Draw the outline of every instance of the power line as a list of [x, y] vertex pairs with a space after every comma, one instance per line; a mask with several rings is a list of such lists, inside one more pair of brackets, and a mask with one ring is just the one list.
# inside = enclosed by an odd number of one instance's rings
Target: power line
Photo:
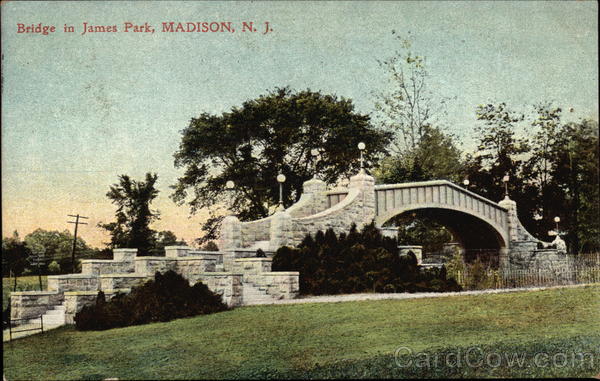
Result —
[[77, 237], [78, 225], [82, 224], [83, 225], [87, 225], [87, 223], [83, 222], [80, 221], [80, 217], [82, 219], [88, 219], [88, 217], [82, 216], [81, 217], [78, 213], [77, 215], [67, 215], [70, 217], [74, 217], [77, 219], [74, 221], [66, 221], [69, 223], [75, 224], [74, 237], [72, 249], [72, 273], [75, 273], [75, 257], [76, 243]]

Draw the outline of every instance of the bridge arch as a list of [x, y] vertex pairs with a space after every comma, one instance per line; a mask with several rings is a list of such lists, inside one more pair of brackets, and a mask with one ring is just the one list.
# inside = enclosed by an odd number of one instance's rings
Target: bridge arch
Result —
[[501, 249], [508, 248], [509, 244], [509, 237], [505, 229], [494, 221], [460, 207], [428, 203], [430, 204], [409, 205], [391, 210], [382, 215], [376, 216], [376, 225], [380, 227], [384, 226], [387, 222], [397, 217], [411, 213], [415, 213], [418, 217], [426, 217], [439, 223], [448, 229], [457, 240], [467, 249]]

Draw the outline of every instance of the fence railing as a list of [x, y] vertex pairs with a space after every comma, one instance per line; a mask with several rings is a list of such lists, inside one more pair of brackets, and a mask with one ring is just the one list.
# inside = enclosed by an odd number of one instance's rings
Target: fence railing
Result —
[[37, 320], [37, 318], [31, 319], [9, 319], [8, 321], [9, 337], [9, 341], [12, 341], [13, 333], [25, 332], [30, 331], [36, 331], [40, 330], [42, 334], [44, 332], [43, 323], [43, 316], [41, 315], [39, 316], [40, 326], [38, 327], [15, 330], [15, 328], [19, 327], [18, 325], [14, 326], [13, 327], [13, 322], [16, 321], [28, 321]]
[[457, 271], [453, 274], [448, 274], [448, 278], [453, 278], [464, 288], [468, 290], [477, 289], [485, 289], [508, 288], [565, 285], [588, 283], [600, 283], [600, 265], [590, 266], [579, 266], [575, 265], [567, 269], [555, 270], [495, 270], [489, 269], [482, 271]]

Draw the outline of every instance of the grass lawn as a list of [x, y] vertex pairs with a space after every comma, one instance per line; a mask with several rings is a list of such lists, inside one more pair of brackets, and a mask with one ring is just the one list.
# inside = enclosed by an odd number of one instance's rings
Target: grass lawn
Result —
[[[168, 379], [290, 377], [393, 377], [412, 376], [429, 377], [582, 376], [590, 376], [600, 373], [600, 286], [528, 292], [424, 299], [242, 307], [231, 311], [168, 322], [94, 332], [78, 332], [71, 326], [4, 344], [4, 371], [7, 379], [101, 379], [111, 377], [122, 379]], [[507, 366], [501, 367], [451, 368], [445, 367], [400, 369], [394, 362], [394, 352], [399, 347], [409, 347], [414, 353], [443, 354], [457, 350], [462, 352], [475, 345], [486, 351], [526, 352], [530, 362], [523, 370]], [[531, 367], [532, 354], [540, 351], [594, 352], [591, 366], [557, 367]]]
[[[17, 277], [17, 284], [16, 291], [22, 291], [39, 290], [39, 280], [37, 274], [32, 276], [23, 276]], [[13, 290], [14, 284], [14, 278], [2, 278], [2, 291], [3, 295], [2, 304], [4, 310], [8, 304], [10, 292]], [[47, 276], [42, 275], [42, 286], [45, 291], [47, 284]]]

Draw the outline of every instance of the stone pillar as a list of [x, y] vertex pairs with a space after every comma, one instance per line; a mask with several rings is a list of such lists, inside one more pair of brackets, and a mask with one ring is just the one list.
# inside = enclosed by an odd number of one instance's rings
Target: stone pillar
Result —
[[169, 258], [175, 258], [184, 257], [188, 256], [188, 252], [193, 249], [192, 248], [187, 246], [166, 246], [165, 249], [165, 256]]
[[349, 190], [356, 188], [359, 188], [360, 192], [360, 202], [355, 221], [359, 229], [363, 226], [370, 223], [375, 217], [375, 181], [373, 177], [369, 175], [362, 168], [358, 174], [351, 177], [348, 187]]
[[508, 217], [507, 221], [508, 227], [508, 236], [510, 241], [519, 241], [519, 233], [518, 228], [520, 224], [517, 213], [517, 206], [515, 201], [511, 200], [506, 196], [503, 200], [498, 203], [498, 205], [508, 210]]
[[328, 198], [326, 193], [327, 187], [326, 183], [318, 178], [313, 178], [303, 183], [303, 191], [299, 200], [299, 203], [307, 199], [310, 199], [308, 214], [307, 212], [306, 215], [315, 214], [319, 212], [328, 208]]
[[116, 249], [113, 249], [113, 259], [114, 261], [125, 262], [132, 262], [135, 258], [137, 254], [138, 249], [136, 248], [120, 248]]
[[398, 246], [399, 251], [399, 255], [408, 254], [408, 252], [412, 251], [415, 255], [417, 259], [417, 263], [419, 266], [422, 262], [422, 246], [418, 245], [402, 245]]
[[226, 216], [223, 221], [220, 232], [219, 248], [223, 251], [232, 250], [236, 248], [240, 248], [242, 245], [242, 238], [241, 223], [236, 216]]
[[288, 212], [284, 210], [285, 211], [278, 211], [272, 216], [272, 220], [270, 226], [270, 237], [269, 250], [276, 251], [279, 247], [291, 244], [293, 238], [292, 225], [292, 218]]

